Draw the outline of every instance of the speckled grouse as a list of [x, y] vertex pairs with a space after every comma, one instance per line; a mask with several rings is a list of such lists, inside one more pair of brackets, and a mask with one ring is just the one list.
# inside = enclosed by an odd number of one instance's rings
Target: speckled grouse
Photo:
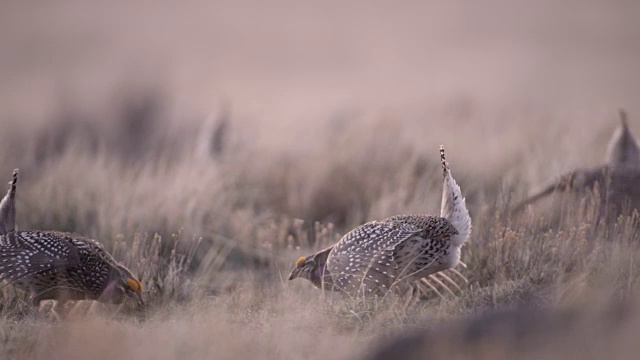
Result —
[[19, 231], [15, 229], [15, 197], [18, 171], [14, 170], [12, 183], [8, 192], [0, 204], [0, 283], [11, 284], [33, 293], [32, 302], [37, 305], [41, 300], [75, 300], [82, 299], [99, 300], [104, 302], [121, 303], [127, 298], [133, 298], [140, 306], [144, 305], [142, 297], [142, 284], [126, 267], [119, 263], [96, 241], [73, 234], [54, 231]]
[[590, 168], [576, 169], [564, 174], [514, 207], [513, 212], [517, 214], [532, 204], [556, 192], [584, 195], [593, 192], [599, 194], [598, 214], [606, 219], [615, 220], [618, 215], [629, 213], [635, 209], [640, 210], [640, 150], [634, 137], [629, 129], [626, 112], [621, 109], [619, 126], [610, 139], [605, 157], [606, 163]]
[[300, 277], [310, 280], [316, 287], [336, 291], [342, 291], [354, 297], [380, 296], [392, 289], [399, 293], [404, 293], [411, 288], [415, 281], [444, 270], [452, 268], [458, 264], [462, 245], [467, 241], [471, 230], [471, 220], [459, 187], [452, 176], [445, 158], [444, 147], [440, 151], [444, 178], [441, 209], [441, 216], [419, 215], [399, 215], [380, 221], [373, 221], [360, 226], [345, 234], [338, 243], [315, 254], [299, 258], [288, 280]]

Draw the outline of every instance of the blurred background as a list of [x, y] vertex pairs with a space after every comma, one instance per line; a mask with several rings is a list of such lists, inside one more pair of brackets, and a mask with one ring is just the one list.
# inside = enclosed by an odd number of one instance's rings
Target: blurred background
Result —
[[[292, 171], [301, 177], [296, 191], [289, 174], [281, 191], [286, 198], [277, 210], [304, 217], [313, 204], [297, 205], [293, 196], [308, 197], [310, 182], [330, 182], [331, 188], [348, 186], [350, 163], [389, 164], [391, 174], [412, 157], [433, 160], [439, 144], [447, 145], [454, 168], [464, 177], [473, 173], [474, 183], [467, 185], [473, 193], [506, 181], [532, 187], [569, 168], [597, 164], [603, 159], [606, 142], [617, 123], [617, 110], [624, 107], [629, 113], [633, 130], [640, 89], [639, 50], [640, 27], [635, 23], [640, 4], [634, 1], [518, 2], [502, 1], [380, 2], [325, 2], [318, 4], [283, 1], [264, 3], [246, 1], [184, 2], [124, 2], [94, 3], [67, 1], [36, 4], [4, 2], [0, 16], [0, 113], [2, 150], [0, 166], [8, 176], [13, 167], [23, 168], [25, 179], [38, 178], [29, 166], [41, 169], [45, 164], [69, 174], [60, 157], [79, 164], [90, 152], [131, 159], [144, 155], [146, 160], [192, 163], [189, 153], [216, 155], [224, 144], [236, 163], [243, 159], [242, 180], [248, 170], [261, 177]], [[149, 161], [133, 161], [127, 169], [141, 169]], [[377, 214], [359, 214], [353, 224]], [[343, 161], [338, 169], [318, 172]], [[138, 185], [147, 179], [133, 176]]]
[[495, 113], [511, 110], [544, 112], [561, 110], [573, 113], [599, 111], [605, 114], [624, 105], [631, 114], [637, 113], [638, 74], [638, 27], [635, 22], [639, 4], [635, 1], [491, 1], [478, 4], [472, 1], [337, 2], [305, 3], [278, 0], [267, 4], [249, 1], [175, 2], [114, 1], [108, 4], [67, 1], [41, 4], [4, 2], [1, 21], [1, 107], [3, 121], [50, 120], [62, 105], [93, 109], [109, 106], [109, 100], [125, 91], [154, 91], [164, 96], [171, 116], [205, 117], [222, 102], [232, 102], [236, 117], [253, 119], [262, 131], [276, 132], [281, 125], [305, 128], [338, 113], [367, 111], [419, 116], [425, 121], [440, 121], [426, 113], [430, 108], [450, 106], [474, 127], [481, 122], [468, 107], [476, 107]]
[[[639, 50], [640, 27], [635, 23], [640, 4], [630, 1], [491, 1], [480, 4], [470, 1], [307, 3], [279, 0], [266, 4], [251, 1], [177, 2], [114, 1], [107, 4], [68, 1], [34, 4], [3, 2], [0, 20], [0, 114], [2, 146], [10, 147], [0, 155], [0, 169], [24, 168], [35, 161], [41, 169], [43, 159], [71, 153], [87, 154], [87, 149], [132, 158], [143, 153], [154, 154], [160, 163], [171, 156], [189, 162], [183, 152], [220, 152], [221, 142], [235, 155], [243, 152], [271, 173], [287, 159], [304, 174], [344, 157], [384, 162], [390, 151], [399, 154], [393, 164], [415, 153], [432, 160], [439, 144], [448, 145], [451, 159], [461, 173], [473, 174], [478, 189], [502, 180], [535, 185], [566, 169], [601, 162], [606, 142], [617, 123], [617, 109], [624, 108], [629, 112], [632, 130], [639, 107], [637, 100], [640, 91]], [[222, 133], [214, 134], [226, 118]]]

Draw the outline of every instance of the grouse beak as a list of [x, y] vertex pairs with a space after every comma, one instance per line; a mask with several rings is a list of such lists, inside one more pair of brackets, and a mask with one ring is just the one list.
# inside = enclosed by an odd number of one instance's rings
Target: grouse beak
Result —
[[140, 291], [135, 293], [134, 298], [135, 299], [137, 303], [140, 308], [144, 308], [145, 306], [144, 300], [143, 300], [142, 296], [142, 292]]
[[298, 267], [297, 267], [293, 269], [289, 276], [288, 280], [292, 280], [298, 277], [300, 273], [301, 269]]

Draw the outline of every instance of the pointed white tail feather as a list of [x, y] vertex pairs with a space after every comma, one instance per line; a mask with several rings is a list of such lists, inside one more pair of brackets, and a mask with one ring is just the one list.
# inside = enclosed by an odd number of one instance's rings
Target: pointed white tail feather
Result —
[[429, 276], [429, 281], [433, 281], [434, 282], [442, 288], [446, 290], [450, 295], [455, 296], [456, 296], [455, 292], [450, 289], [447, 285], [440, 280], [439, 281], [438, 277], [433, 274]]
[[453, 246], [460, 246], [466, 242], [470, 234], [471, 228], [471, 220], [465, 204], [465, 200], [458, 185], [452, 175], [445, 158], [444, 148], [441, 144], [440, 150], [442, 166], [444, 175], [441, 212], [440, 216], [448, 220], [455, 228], [459, 233], [451, 238]]
[[[447, 269], [454, 274], [455, 274], [460, 278], [461, 278], [464, 283], [468, 284], [469, 282], [467, 278], [464, 275], [454, 268], [450, 268], [452, 269]], [[459, 264], [464, 264], [461, 262], [459, 262]], [[466, 267], [466, 266], [467, 265], [463, 266]]]
[[16, 188], [18, 173], [18, 169], [14, 169], [12, 181], [9, 183], [10, 187], [7, 193], [4, 198], [0, 202], [0, 235], [3, 235], [7, 233], [15, 230], [15, 212], [16, 214], [15, 201]]
[[446, 282], [450, 284], [460, 292], [462, 293], [463, 291], [462, 289], [456, 282], [443, 272], [439, 272], [432, 275], [440, 277]]
[[428, 287], [433, 291], [440, 297], [444, 299], [444, 295], [432, 284], [426, 278], [422, 278], [421, 277], [420, 282]]
[[625, 167], [640, 168], [640, 150], [635, 139], [628, 128], [627, 117], [625, 110], [620, 110], [620, 124], [618, 128], [614, 133], [608, 145], [606, 159], [609, 165], [613, 167]]

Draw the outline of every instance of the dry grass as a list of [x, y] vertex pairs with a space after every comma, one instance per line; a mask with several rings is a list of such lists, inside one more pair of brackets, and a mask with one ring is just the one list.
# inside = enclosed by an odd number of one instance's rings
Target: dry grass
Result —
[[[421, 333], [497, 309], [528, 307], [580, 309], [585, 317], [599, 313], [606, 299], [633, 299], [639, 287], [637, 215], [622, 217], [614, 224], [599, 224], [593, 210], [597, 196], [564, 201], [555, 215], [541, 216], [539, 208], [513, 219], [506, 210], [512, 198], [527, 192], [526, 184], [508, 185], [499, 173], [483, 178], [473, 176], [466, 168], [464, 141], [449, 145], [453, 170], [468, 197], [474, 223], [471, 241], [463, 250], [463, 259], [469, 267], [462, 270], [471, 281], [461, 296], [441, 299], [433, 294], [411, 308], [402, 308], [392, 296], [380, 303], [354, 303], [314, 290], [306, 281], [286, 282], [286, 277], [295, 258], [335, 242], [344, 231], [368, 219], [399, 213], [437, 212], [441, 184], [437, 165], [429, 159], [437, 157], [437, 146], [429, 153], [420, 146], [375, 141], [389, 126], [388, 120], [374, 120], [374, 131], [364, 132], [365, 123], [354, 123], [342, 132], [348, 144], [320, 139], [314, 152], [304, 155], [262, 154], [241, 141], [221, 153], [203, 154], [196, 149], [202, 133], [186, 131], [162, 134], [163, 123], [152, 117], [145, 145], [121, 147], [117, 139], [127, 139], [128, 127], [109, 129], [114, 135], [111, 140], [92, 128], [101, 123], [83, 122], [83, 131], [96, 132], [95, 143], [45, 130], [57, 127], [55, 122], [33, 130], [39, 137], [22, 136], [20, 149], [4, 146], [0, 162], [8, 178], [14, 165], [23, 168], [18, 197], [19, 228], [70, 230], [95, 237], [142, 277], [150, 307], [143, 314], [124, 307], [73, 308], [61, 321], [27, 306], [24, 295], [8, 287], [3, 290], [2, 323], [2, 353], [13, 358], [179, 358], [350, 358], [369, 355], [373, 346], [403, 334]], [[45, 151], [46, 158], [27, 156], [44, 141], [59, 144], [60, 151]], [[505, 356], [510, 352], [501, 345], [502, 335], [481, 340]], [[398, 125], [393, 125], [401, 137], [413, 131]], [[166, 146], [173, 143], [172, 151], [157, 150]], [[67, 130], [75, 134], [77, 123]]]
[[[258, 358], [263, 359], [364, 359], [397, 338], [409, 336], [406, 347], [423, 358], [554, 358], [636, 358], [640, 282], [638, 214], [620, 217], [615, 223], [602, 224], [596, 216], [598, 194], [543, 202], [515, 217], [506, 210], [535, 188], [567, 170], [601, 163], [621, 105], [629, 111], [631, 131], [637, 133], [639, 71], [637, 0], [613, 4], [574, 1], [569, 7], [545, 0], [515, 6], [497, 1], [366, 3], [343, 6], [282, 1], [280, 7], [247, 0], [245, 6], [208, 2], [166, 7], [130, 1], [88, 6], [75, 1], [45, 5], [2, 4], [0, 11], [0, 180], [9, 180], [13, 167], [22, 169], [18, 192], [18, 228], [69, 230], [97, 239], [142, 278], [149, 306], [143, 314], [128, 307], [78, 305], [59, 320], [28, 305], [26, 294], [5, 286], [0, 293], [0, 358], [27, 359], [135, 358], [144, 359]], [[469, 244], [462, 249], [463, 273], [471, 280], [459, 297], [427, 295], [417, 305], [403, 309], [392, 296], [378, 303], [356, 303], [314, 290], [309, 282], [286, 280], [295, 259], [337, 241], [341, 234], [367, 220], [412, 213], [438, 213], [442, 180], [437, 163], [439, 144], [445, 144], [453, 172], [467, 199], [474, 225]], [[223, 118], [229, 121], [223, 131], [215, 131]]]

